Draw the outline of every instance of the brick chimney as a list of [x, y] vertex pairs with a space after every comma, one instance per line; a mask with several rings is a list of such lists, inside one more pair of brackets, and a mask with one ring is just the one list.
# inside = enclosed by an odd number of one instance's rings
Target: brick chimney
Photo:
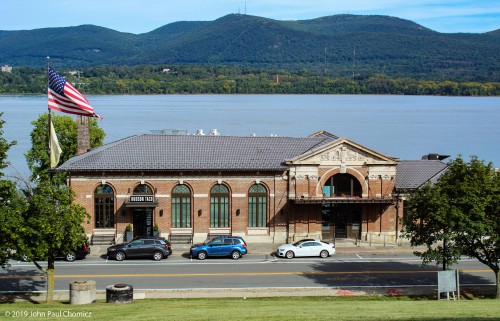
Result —
[[88, 117], [82, 116], [77, 116], [76, 122], [77, 124], [77, 155], [83, 154], [83, 153], [87, 152], [90, 148], [90, 138], [89, 125], [89, 121]]

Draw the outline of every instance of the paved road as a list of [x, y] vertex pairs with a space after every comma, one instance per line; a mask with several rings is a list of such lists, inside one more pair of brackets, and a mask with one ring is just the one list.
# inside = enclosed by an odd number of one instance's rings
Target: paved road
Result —
[[[85, 260], [73, 262], [57, 261], [56, 266], [56, 291], [68, 291], [70, 282], [77, 280], [95, 280], [97, 291], [104, 291], [107, 285], [125, 283], [133, 285], [135, 290], [155, 290], [208, 289], [289, 288], [293, 289], [314, 288], [335, 288], [394, 289], [401, 288], [436, 287], [439, 267], [433, 266], [421, 268], [421, 260], [408, 253], [391, 252], [389, 253], [340, 253], [327, 259], [313, 258], [297, 258], [290, 260], [275, 257], [269, 254], [250, 254], [237, 261], [226, 258], [209, 259], [201, 261], [180, 255], [170, 257], [159, 262], [148, 260], [132, 260], [120, 262], [109, 260], [98, 255], [90, 256]], [[45, 291], [45, 279], [32, 263], [11, 261], [11, 267], [5, 270], [0, 270], [0, 291]], [[474, 260], [464, 259], [455, 268], [461, 269], [460, 278], [461, 286], [472, 288], [494, 284], [494, 274], [488, 268]]]

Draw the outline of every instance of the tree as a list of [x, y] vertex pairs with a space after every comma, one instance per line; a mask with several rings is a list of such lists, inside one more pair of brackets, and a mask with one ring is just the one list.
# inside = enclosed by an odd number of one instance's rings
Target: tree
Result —
[[[31, 171], [30, 180], [35, 181], [48, 177], [48, 170], [50, 166], [50, 160], [48, 150], [48, 114], [42, 114], [38, 119], [32, 122], [34, 128], [31, 133], [31, 138], [32, 146], [26, 155], [28, 166]], [[77, 126], [73, 117], [69, 116], [61, 116], [52, 114], [52, 120], [62, 151], [59, 164], [61, 164], [75, 155], [77, 151]], [[90, 147], [97, 147], [103, 144], [105, 135], [104, 131], [98, 127], [97, 119], [89, 118], [90, 130]], [[62, 183], [63, 179], [56, 180]]]
[[21, 213], [26, 204], [21, 196], [17, 191], [15, 183], [10, 180], [5, 179], [3, 171], [9, 164], [6, 160], [9, 149], [17, 142], [8, 142], [3, 136], [3, 126], [5, 122], [1, 117], [4, 113], [0, 113], [0, 267], [4, 267], [8, 265], [8, 261], [14, 250], [21, 247], [22, 239], [19, 232], [23, 227], [23, 222]]
[[[54, 291], [55, 255], [62, 253], [69, 253], [83, 244], [86, 240], [82, 223], [90, 217], [82, 206], [73, 203], [74, 197], [73, 191], [68, 187], [64, 185], [56, 185], [48, 180], [41, 180], [35, 189], [33, 195], [29, 195], [29, 207], [25, 214], [25, 230], [23, 234], [25, 246], [23, 254], [30, 260], [47, 276], [47, 303], [52, 303]], [[47, 259], [47, 268], [45, 269], [36, 261], [39, 259]]]
[[[25, 228], [23, 233], [24, 245], [23, 252], [47, 277], [47, 302], [53, 302], [54, 285], [55, 255], [62, 253], [68, 253], [81, 246], [86, 240], [82, 223], [90, 217], [82, 206], [73, 204], [74, 194], [70, 187], [66, 186], [63, 173], [59, 173], [53, 176], [49, 175], [50, 162], [48, 148], [48, 115], [44, 114], [31, 123], [35, 126], [31, 134], [32, 146], [25, 157], [31, 170], [31, 180], [35, 182], [36, 186], [25, 191], [29, 206], [24, 213]], [[60, 163], [67, 160], [76, 154], [77, 148], [77, 125], [73, 118], [69, 116], [52, 115], [52, 120], [62, 151]], [[90, 147], [101, 146], [105, 135], [103, 130], [98, 127], [96, 119], [90, 119]], [[47, 268], [45, 269], [36, 261], [40, 259], [47, 260]]]
[[408, 202], [408, 216], [407, 233], [413, 246], [426, 246], [426, 251], [416, 251], [415, 254], [423, 259], [423, 265], [435, 260], [438, 265], [442, 263], [445, 269], [451, 264], [456, 263], [462, 254], [475, 259], [486, 265], [495, 273], [497, 286], [496, 298], [500, 300], [500, 172], [495, 170], [492, 163], [486, 164], [473, 155], [468, 164], [460, 157], [450, 162], [445, 173], [441, 176], [435, 184], [428, 184], [410, 195]]

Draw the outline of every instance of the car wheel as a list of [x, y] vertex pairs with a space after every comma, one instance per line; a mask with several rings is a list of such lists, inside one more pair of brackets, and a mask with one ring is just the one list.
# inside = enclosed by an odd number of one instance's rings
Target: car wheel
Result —
[[200, 251], [197, 256], [199, 260], [203, 260], [207, 257], [207, 253], [203, 251]]
[[239, 259], [241, 257], [241, 253], [238, 251], [233, 251], [231, 254], [231, 258], [235, 260]]
[[21, 256], [21, 260], [25, 262], [28, 262], [29, 261], [29, 257], [28, 256], [24, 254], [24, 255]]
[[125, 258], [125, 254], [122, 252], [117, 252], [115, 256], [115, 259], [118, 261], [123, 261]]
[[323, 249], [320, 253], [320, 257], [323, 258], [327, 258], [329, 255], [328, 251], [324, 250]]
[[294, 252], [292, 251], [287, 251], [285, 255], [287, 257], [285, 258], [292, 259], [294, 256]]
[[72, 262], [76, 260], [76, 254], [74, 253], [67, 253], [65, 256], [65, 260], [69, 262]]
[[158, 252], [154, 252], [153, 257], [153, 258], [155, 261], [159, 261], [163, 259], [163, 254], [161, 252], [157, 251]]

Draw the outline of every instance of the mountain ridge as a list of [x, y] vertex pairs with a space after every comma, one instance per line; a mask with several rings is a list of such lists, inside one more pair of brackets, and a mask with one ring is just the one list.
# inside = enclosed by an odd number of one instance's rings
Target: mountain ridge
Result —
[[341, 75], [382, 73], [394, 76], [425, 78], [445, 77], [452, 79], [461, 79], [485, 81], [498, 81], [500, 66], [500, 29], [484, 33], [440, 33], [408, 20], [386, 16], [335, 15], [306, 20], [277, 20], [242, 14], [230, 14], [211, 21], [181, 21], [170, 23], [145, 33], [138, 34], [126, 33], [94, 25], [87, 25], [15, 31], [0, 30], [0, 61], [1, 65], [40, 67], [45, 65], [47, 56], [51, 57], [51, 65], [74, 68], [104, 65], [134, 66], [143, 64], [208, 65], [290, 69], [299, 70], [305, 68], [319, 72], [326, 70]]

